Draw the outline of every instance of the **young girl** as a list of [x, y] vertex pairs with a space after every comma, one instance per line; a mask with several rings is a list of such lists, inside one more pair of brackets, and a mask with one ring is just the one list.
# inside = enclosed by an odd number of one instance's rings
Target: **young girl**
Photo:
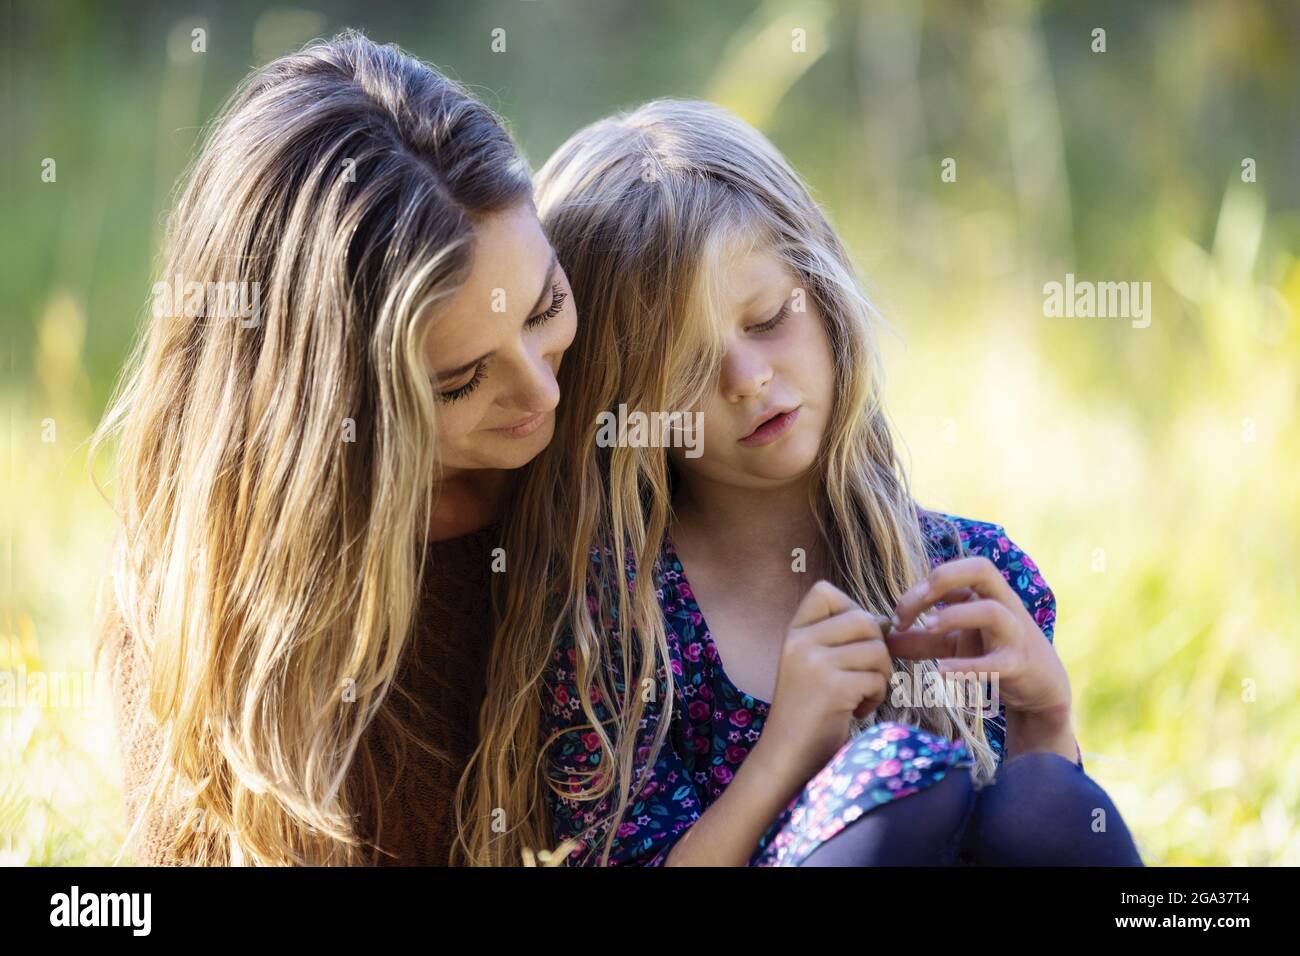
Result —
[[[908, 492], [881, 405], [874, 313], [854, 278], [847, 254], [797, 175], [761, 135], [718, 107], [662, 100], [576, 133], [539, 174], [539, 210], [589, 321], [578, 336], [555, 440], [524, 484], [518, 545], [553, 535], [555, 553], [526, 557], [511, 575], [507, 613], [494, 655], [477, 764], [477, 801], [464, 821], [471, 860], [501, 863], [525, 846], [576, 840], [568, 864], [857, 865], [975, 863], [1141, 864], [1117, 810], [1084, 771], [1071, 726], [1069, 680], [1052, 646], [1055, 598], [1032, 561], [996, 525], [919, 510]], [[648, 414], [682, 412], [667, 431], [630, 431], [610, 448], [596, 430], [597, 414], [620, 407]], [[940, 670], [998, 682], [996, 710], [931, 693]], [[534, 583], [559, 578], [559, 614]], [[698, 412], [703, 432], [686, 434]]]

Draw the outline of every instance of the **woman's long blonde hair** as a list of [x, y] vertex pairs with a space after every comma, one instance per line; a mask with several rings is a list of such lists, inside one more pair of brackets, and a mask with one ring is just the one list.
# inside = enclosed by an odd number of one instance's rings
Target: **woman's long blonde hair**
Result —
[[269, 63], [244, 81], [210, 131], [185, 180], [170, 220], [159, 284], [186, 292], [154, 311], [94, 444], [116, 442], [115, 496], [122, 526], [114, 552], [113, 593], [99, 648], [129, 646], [148, 674], [146, 709], [161, 731], [162, 755], [134, 826], [154, 807], [180, 808], [172, 855], [188, 864], [350, 864], [369, 859], [357, 808], [379, 806], [378, 781], [363, 733], [373, 722], [396, 740], [415, 741], [385, 704], [412, 627], [437, 472], [435, 397], [422, 347], [432, 307], [455, 291], [469, 270], [478, 218], [531, 199], [530, 171], [498, 117], [455, 83], [411, 56], [350, 31]]
[[[552, 845], [544, 788], [559, 790], [546, 765], [541, 678], [563, 629], [572, 629], [583, 725], [599, 736], [601, 773], [577, 799], [596, 801], [615, 796], [607, 824], [623, 817], [642, 768], [653, 763], [670, 725], [660, 719], [648, 760], [634, 760], [644, 700], [640, 691], [668, 658], [663, 620], [653, 587], [628, 588], [622, 560], [589, 561], [593, 545], [634, 556], [636, 569], [652, 569], [659, 558], [671, 506], [673, 473], [664, 448], [598, 447], [594, 439], [598, 413], [626, 406], [647, 411], [692, 408], [716, 382], [722, 353], [714, 285], [726, 251], [739, 238], [772, 250], [785, 260], [827, 322], [836, 368], [836, 405], [818, 463], [821, 477], [811, 500], [833, 568], [832, 580], [866, 608], [885, 613], [929, 568], [921, 522], [932, 520], [911, 498], [881, 404], [881, 370], [875, 332], [878, 316], [857, 281], [848, 254], [800, 178], [765, 137], [723, 109], [704, 103], [665, 100], [589, 126], [564, 143], [538, 175], [536, 194], [542, 221], [568, 273], [583, 320], [561, 372], [562, 403], [555, 437], [518, 490], [506, 551], [515, 556], [481, 721], [481, 743], [471, 765], [473, 793], [461, 799], [465, 850], [474, 864], [517, 863], [521, 846]], [[888, 700], [860, 728], [878, 720], [901, 720], [967, 743], [977, 759], [977, 779], [990, 777], [996, 761], [972, 708], [896, 706]], [[894, 667], [938, 674], [933, 662], [894, 661]], [[617, 828], [608, 825], [601, 860], [606, 860]], [[616, 667], [626, 677], [619, 688], [609, 679]], [[604, 716], [592, 706], [596, 686]]]

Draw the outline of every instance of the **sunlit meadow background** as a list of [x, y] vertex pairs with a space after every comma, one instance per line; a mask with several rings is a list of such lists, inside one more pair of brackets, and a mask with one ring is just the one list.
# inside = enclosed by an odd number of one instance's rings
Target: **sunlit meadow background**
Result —
[[[1300, 6], [1281, 2], [813, 2], [525, 0], [405, 5], [337, 0], [292, 8], [243, 3], [15, 4], [6, 27], [4, 274], [4, 589], [0, 666], [16, 676], [85, 674], [112, 525], [111, 510], [89, 482], [85, 446], [145, 314], [160, 230], [173, 186], [218, 106], [250, 67], [349, 25], [401, 45], [461, 78], [508, 118], [535, 167], [572, 131], [604, 114], [656, 96], [708, 97], [733, 109], [767, 133], [808, 179], [850, 246], [888, 320], [888, 395], [922, 503], [998, 523], [1037, 560], [1058, 597], [1057, 645], [1071, 675], [1086, 767], [1115, 797], [1150, 864], [1300, 865], [1300, 752], [1297, 546], [1300, 542], [1300, 178]], [[107, 863], [123, 836], [119, 761], [102, 682], [84, 705], [47, 707], [26, 698], [0, 699], [0, 860], [12, 864]], [[1070, 272], [1079, 280], [1151, 282], [1150, 327], [1121, 318], [1047, 318], [1042, 287]], [[491, 30], [505, 29], [506, 51], [491, 52]], [[56, 182], [41, 181], [43, 159], [56, 160]], [[944, 158], [955, 159], [956, 182], [940, 180]], [[206, 53], [192, 51], [193, 29], [206, 30]], [[1105, 29], [1106, 52], [1093, 52], [1095, 28]]]

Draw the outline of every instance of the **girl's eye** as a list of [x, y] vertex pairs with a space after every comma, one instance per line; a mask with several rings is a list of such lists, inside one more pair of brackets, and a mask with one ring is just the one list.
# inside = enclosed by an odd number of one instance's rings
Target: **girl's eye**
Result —
[[784, 322], [790, 314], [789, 304], [787, 301], [772, 319], [760, 324], [749, 327], [749, 331], [761, 333], [773, 330]]
[[567, 293], [562, 291], [559, 284], [555, 283], [552, 287], [552, 298], [551, 305], [544, 311], [528, 319], [525, 324], [525, 328], [532, 328], [544, 323], [559, 313], [567, 298]]
[[463, 385], [447, 391], [439, 392], [437, 396], [440, 401], [446, 403], [454, 402], [467, 396], [474, 391], [486, 376], [486, 371], [484, 363], [480, 363], [475, 369], [472, 378]]

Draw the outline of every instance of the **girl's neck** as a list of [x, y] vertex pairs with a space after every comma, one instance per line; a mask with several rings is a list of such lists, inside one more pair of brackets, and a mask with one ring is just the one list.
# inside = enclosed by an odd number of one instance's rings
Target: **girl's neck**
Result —
[[810, 483], [816, 479], [810, 475], [807, 479], [773, 488], [753, 489], [696, 479], [689, 483], [681, 482], [674, 497], [672, 534], [675, 541], [685, 541], [690, 552], [703, 558], [729, 562], [733, 567], [767, 565], [788, 572], [796, 548], [806, 556], [807, 570], [816, 577], [823, 576], [825, 556], [821, 536], [810, 502]]
[[430, 519], [429, 540], [440, 541], [462, 536], [478, 531], [491, 524], [499, 518], [509, 479], [509, 471], [484, 469], [445, 473], [434, 489], [435, 501]]

